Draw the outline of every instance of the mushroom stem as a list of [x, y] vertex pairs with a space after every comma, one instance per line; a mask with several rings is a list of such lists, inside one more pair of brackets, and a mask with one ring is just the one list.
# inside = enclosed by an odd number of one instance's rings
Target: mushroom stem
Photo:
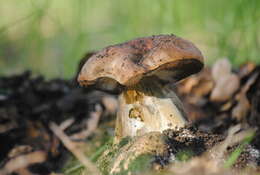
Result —
[[156, 131], [162, 132], [167, 129], [178, 129], [185, 126], [187, 119], [183, 111], [182, 103], [173, 91], [168, 88], [163, 88], [159, 81], [149, 78], [141, 81], [137, 84], [133, 86], [128, 87], [120, 94], [119, 99], [119, 109], [117, 115], [116, 127], [115, 134], [115, 142], [119, 142], [122, 137], [131, 136], [142, 135], [149, 132]]

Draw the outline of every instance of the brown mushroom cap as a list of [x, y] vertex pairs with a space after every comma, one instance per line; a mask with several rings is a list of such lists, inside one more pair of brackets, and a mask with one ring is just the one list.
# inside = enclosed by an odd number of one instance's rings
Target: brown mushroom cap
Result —
[[79, 84], [86, 86], [91, 85], [96, 85], [96, 87], [105, 90], [114, 91], [121, 87], [133, 85], [137, 83], [143, 78], [149, 76], [155, 76], [162, 80], [167, 82], [170, 78], [176, 81], [198, 72], [203, 68], [203, 57], [200, 51], [190, 42], [174, 35], [158, 35], [156, 36], [139, 38], [120, 44], [109, 46], [98, 52], [88, 59], [82, 69], [78, 77]]

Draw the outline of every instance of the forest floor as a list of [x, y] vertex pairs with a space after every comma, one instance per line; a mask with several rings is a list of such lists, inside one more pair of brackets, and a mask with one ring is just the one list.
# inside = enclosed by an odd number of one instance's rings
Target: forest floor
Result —
[[[152, 138], [163, 138], [163, 143], [156, 142], [156, 151], [145, 151], [144, 144], [148, 140], [144, 137], [131, 138], [123, 140], [118, 146], [112, 144], [117, 103], [117, 95], [107, 93], [88, 88], [79, 87], [75, 79], [67, 80], [59, 79], [45, 80], [43, 76], [36, 76], [28, 71], [20, 74], [7, 77], [0, 77], [0, 166], [0, 174], [48, 174], [52, 173], [77, 174], [86, 174], [91, 171], [99, 174], [99, 170], [103, 174], [180, 174], [200, 175], [233, 174], [260, 174], [260, 67], [252, 63], [246, 63], [237, 68], [231, 70], [231, 66], [227, 59], [217, 61], [212, 67], [206, 67], [199, 73], [184, 80], [172, 87], [183, 102], [187, 115], [191, 122], [187, 127], [177, 131], [171, 130], [164, 131], [162, 134], [148, 135], [150, 147], [146, 149], [154, 150]], [[167, 150], [160, 154], [158, 147], [163, 147]], [[122, 162], [120, 156], [129, 163]], [[137, 148], [142, 147], [143, 151]], [[137, 156], [132, 157], [132, 153]]]

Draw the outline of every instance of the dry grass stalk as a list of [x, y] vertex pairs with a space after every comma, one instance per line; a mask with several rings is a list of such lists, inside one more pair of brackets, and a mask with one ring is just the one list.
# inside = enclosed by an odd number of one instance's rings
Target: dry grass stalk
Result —
[[76, 144], [70, 140], [70, 139], [62, 130], [59, 126], [52, 122], [51, 124], [50, 122], [50, 128], [54, 133], [62, 142], [67, 149], [85, 166], [85, 168], [91, 172], [91, 174], [96, 175], [101, 175], [101, 174], [97, 168], [84, 154], [79, 148], [78, 150], [77, 144]]

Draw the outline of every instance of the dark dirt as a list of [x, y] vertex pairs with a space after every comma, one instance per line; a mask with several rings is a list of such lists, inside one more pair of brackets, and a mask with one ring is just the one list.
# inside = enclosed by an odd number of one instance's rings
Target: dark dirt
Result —
[[[10, 160], [10, 152], [20, 146], [25, 145], [30, 147], [29, 151], [42, 150], [48, 154], [47, 160], [43, 163], [29, 167], [34, 173], [46, 174], [54, 171], [59, 172], [60, 168], [64, 165], [68, 152], [50, 130], [48, 126], [51, 121], [55, 121], [58, 125], [67, 119], [74, 118], [75, 122], [70, 127], [65, 130], [68, 135], [85, 129], [84, 121], [88, 119], [90, 112], [94, 110], [95, 104], [100, 104], [104, 108], [100, 98], [108, 94], [99, 91], [95, 91], [91, 89], [84, 89], [79, 87], [75, 80], [64, 80], [60, 79], [46, 80], [41, 76], [34, 76], [29, 72], [21, 73], [23, 74], [0, 78], [0, 138], [1, 142], [0, 147], [0, 169]], [[228, 128], [239, 123], [246, 128], [252, 127], [256, 128], [256, 135], [251, 144], [252, 150], [260, 150], [260, 134], [259, 130], [260, 124], [260, 67], [256, 67], [254, 70], [241, 78], [241, 87], [243, 87], [253, 74], [258, 73], [257, 78], [246, 93], [246, 96], [250, 104], [250, 108], [246, 116], [240, 121], [231, 117], [233, 109], [238, 102], [235, 97], [236, 95], [231, 96], [230, 105], [226, 110], [222, 110], [224, 103], [217, 103], [209, 101], [209, 92], [199, 96], [199, 103], [194, 103], [189, 100], [192, 95], [192, 92], [185, 94], [178, 92], [182, 99], [186, 107], [188, 115], [196, 113], [192, 126], [179, 131], [173, 131], [169, 130], [164, 132], [168, 137], [169, 150], [174, 154], [180, 151], [192, 150], [194, 155], [199, 155], [224, 139], [227, 133]], [[243, 152], [238, 161], [242, 163], [235, 165], [238, 167], [244, 167], [239, 165], [245, 164], [248, 157], [248, 152]], [[188, 137], [184, 134], [191, 134], [197, 137]], [[100, 122], [105, 122], [108, 120], [103, 117]], [[158, 158], [159, 162], [164, 162], [163, 158]], [[230, 152], [235, 149], [230, 148]], [[259, 166], [259, 160], [256, 160]], [[239, 93], [240, 89], [235, 93]]]
[[34, 172], [49, 173], [54, 170], [60, 169], [66, 160], [67, 152], [50, 130], [48, 126], [51, 121], [55, 122], [59, 124], [65, 120], [73, 117], [75, 121], [70, 127], [65, 130], [68, 135], [79, 131], [85, 129], [84, 121], [88, 119], [89, 113], [94, 110], [95, 104], [100, 103], [103, 92], [80, 88], [74, 80], [71, 81], [58, 79], [50, 80], [46, 80], [40, 76], [32, 76], [30, 72], [25, 72], [21, 74], [8, 77], [0, 77], [0, 138], [1, 142], [0, 149], [0, 167], [4, 165], [9, 159], [8, 154], [19, 146], [24, 145], [29, 146], [32, 151], [39, 150], [43, 150], [49, 154], [48, 158], [45, 163], [32, 167]]
[[224, 140], [224, 136], [205, 132], [203, 132], [195, 128], [196, 127], [188, 126], [190, 127], [183, 128], [179, 130], [175, 131], [173, 130], [169, 130], [165, 131], [165, 135], [168, 137], [167, 142], [169, 146], [170, 152], [174, 154], [174, 155], [181, 151], [192, 151], [192, 154], [197, 156], [201, 154], [207, 150], [211, 148], [218, 143]]
[[[168, 146], [169, 152], [171, 154], [177, 156], [177, 160], [178, 158], [178, 154], [180, 153], [189, 154], [186, 156], [199, 156], [211, 149], [216, 145], [225, 140], [226, 136], [219, 134], [215, 134], [207, 132], [202, 131], [193, 126], [188, 126], [186, 127], [176, 131], [172, 130], [167, 130], [163, 133], [167, 136], [167, 140], [166, 142]], [[259, 166], [260, 157], [259, 152], [260, 154], [259, 149], [258, 149], [253, 145], [246, 145], [245, 149], [242, 152], [238, 158], [234, 165], [234, 167], [239, 168], [244, 168], [251, 164], [255, 164]], [[228, 147], [225, 153], [228, 156], [239, 147], [239, 144], [236, 144], [231, 147]], [[167, 164], [167, 158], [164, 162], [164, 164]]]

